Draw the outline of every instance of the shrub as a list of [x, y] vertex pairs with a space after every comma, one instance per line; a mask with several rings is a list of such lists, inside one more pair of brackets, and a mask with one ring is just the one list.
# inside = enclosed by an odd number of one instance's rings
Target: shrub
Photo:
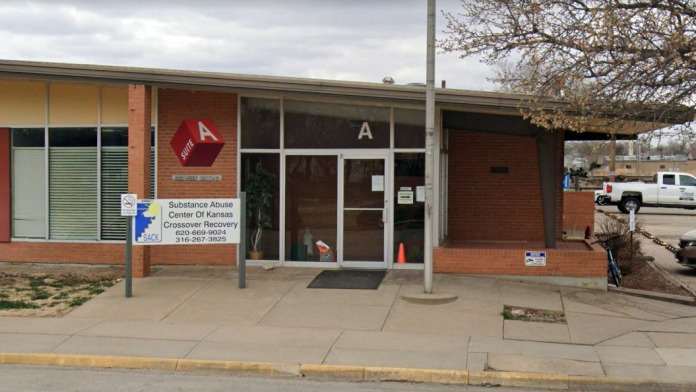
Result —
[[[623, 274], [630, 274], [633, 261], [631, 257], [641, 256], [642, 254], [640, 247], [640, 243], [639, 236], [634, 233], [632, 243], [630, 234], [628, 222], [605, 216], [599, 221], [599, 230], [595, 235], [598, 239], [603, 240], [613, 238], [609, 241], [609, 245], [612, 249], [615, 257], [621, 269]], [[638, 223], [636, 226], [636, 232], [640, 230]]]

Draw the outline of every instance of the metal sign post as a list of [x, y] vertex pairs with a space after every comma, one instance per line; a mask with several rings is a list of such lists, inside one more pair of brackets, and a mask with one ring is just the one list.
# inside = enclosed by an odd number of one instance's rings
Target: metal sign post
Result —
[[137, 194], [121, 194], [121, 216], [126, 217], [126, 239], [124, 255], [125, 253], [125, 269], [124, 273], [125, 277], [125, 296], [128, 298], [132, 297], [132, 222], [137, 213]]
[[246, 214], [246, 193], [241, 191], [239, 201], [240, 199], [240, 238], [238, 246], [238, 287], [242, 289], [246, 288]]
[[132, 231], [132, 222], [134, 218], [131, 216], [127, 216], [126, 234], [125, 257], [125, 296], [128, 298], [132, 297]]
[[633, 246], [634, 248], [633, 233], [635, 232], [636, 228], [636, 218], [635, 209], [631, 208], [629, 212], [629, 220], [630, 242], [630, 255], [631, 261], [633, 260], [634, 252]]

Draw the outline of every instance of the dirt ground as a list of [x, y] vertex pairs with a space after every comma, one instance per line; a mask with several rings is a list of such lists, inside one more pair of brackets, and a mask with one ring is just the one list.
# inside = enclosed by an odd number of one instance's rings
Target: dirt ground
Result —
[[565, 324], [566, 322], [565, 314], [560, 311], [547, 310], [522, 307], [505, 305], [502, 314], [505, 320], [514, 320], [534, 322], [559, 323]]
[[[665, 277], [664, 273], [658, 269], [659, 267], [649, 262], [644, 255], [642, 248], [643, 241], [650, 241], [639, 233], [635, 233], [633, 239], [633, 251], [631, 251], [628, 229], [625, 216], [616, 214], [599, 214], [597, 220], [596, 231], [600, 237], [605, 233], [623, 233], [623, 238], [613, 243], [618, 245], [616, 257], [623, 274], [622, 287], [640, 290], [652, 291], [670, 294], [690, 296], [691, 294], [673, 281]], [[643, 230], [642, 226], [638, 223], [637, 230]]]
[[[687, 231], [696, 229], [696, 212], [682, 209], [658, 208], [647, 208], [641, 208], [637, 218], [637, 223], [644, 230], [670, 245], [677, 246], [680, 236]], [[671, 282], [677, 281], [691, 287], [692, 292], [696, 291], [696, 269], [692, 269], [679, 265], [673, 255], [666, 249], [652, 242], [652, 240], [639, 235], [643, 254], [655, 257], [654, 263], [661, 271], [669, 275], [671, 279], [667, 280], [662, 278], [654, 283], [656, 290], [672, 294], [684, 294], [687, 290], [682, 290], [680, 286]], [[658, 275], [651, 266], [647, 268], [640, 268], [635, 277], [625, 277], [627, 283], [640, 289], [650, 289], [650, 282], [654, 275]], [[625, 219], [626, 215], [617, 213], [616, 207], [612, 206], [597, 207], [596, 222], [595, 230], [598, 230], [605, 213]]]
[[114, 267], [77, 266], [20, 264], [0, 263], [0, 316], [34, 316], [45, 317], [60, 316], [83, 304], [119, 281], [122, 275], [122, 270]]
[[622, 286], [628, 288], [642, 290], [656, 291], [663, 293], [689, 296], [690, 293], [662, 276], [663, 275], [647, 262], [640, 259], [636, 259], [632, 263], [626, 262], [621, 262], [622, 271], [628, 264], [631, 271], [623, 276]]

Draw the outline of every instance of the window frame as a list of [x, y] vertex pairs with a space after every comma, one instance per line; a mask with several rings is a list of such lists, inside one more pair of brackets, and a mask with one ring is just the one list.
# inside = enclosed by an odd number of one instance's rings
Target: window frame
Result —
[[[102, 184], [101, 155], [102, 148], [101, 133], [101, 128], [128, 128], [128, 123], [112, 123], [102, 122], [102, 97], [104, 88], [113, 85], [107, 84], [98, 84], [97, 104], [95, 108], [97, 115], [96, 123], [86, 124], [52, 124], [48, 115], [49, 108], [51, 103], [51, 81], [46, 81], [44, 109], [46, 113], [43, 124], [11, 124], [7, 127], [11, 130], [16, 129], [29, 128], [44, 129], [44, 146], [35, 148], [44, 150], [44, 161], [45, 179], [43, 187], [44, 193], [44, 222], [45, 226], [44, 233], [44, 238], [35, 238], [15, 237], [12, 231], [11, 236], [11, 242], [44, 242], [67, 243], [111, 243], [122, 244], [126, 240], [101, 240], [102, 227], [101, 216], [102, 211], [101, 188]], [[61, 128], [96, 128], [97, 134], [97, 184], [97, 239], [50, 239], [50, 229], [49, 190], [50, 178], [49, 165], [50, 129], [59, 129]], [[153, 195], [157, 198], [158, 160], [157, 136], [158, 132], [158, 87], [152, 87], [152, 109], [151, 129], [155, 143], [151, 145], [154, 162], [153, 178], [152, 182], [154, 186]], [[14, 148], [11, 140], [10, 147]], [[14, 181], [14, 172], [12, 176]]]
[[[328, 98], [289, 95], [285, 94], [239, 93], [237, 97], [237, 140], [240, 141], [236, 159], [240, 163], [237, 167], [236, 189], [241, 189], [241, 154], [246, 153], [277, 153], [280, 157], [280, 214], [279, 231], [284, 234], [286, 228], [285, 219], [286, 183], [286, 159], [287, 155], [308, 154], [335, 154], [342, 149], [330, 148], [296, 149], [285, 147], [285, 129], [284, 118], [285, 100], [308, 102], [331, 103], [350, 105], [382, 107], [389, 109], [389, 142], [387, 148], [351, 149], [351, 152], [370, 151], [370, 152], [383, 151], [387, 153], [389, 170], [393, 172], [395, 153], [426, 153], [426, 148], [396, 148], [395, 143], [395, 109], [423, 110], [422, 105], [390, 102], [383, 102], [333, 97]], [[250, 97], [280, 100], [280, 113], [279, 148], [245, 148], [241, 143], [242, 122], [241, 103], [242, 97]], [[289, 266], [306, 266], [307, 262], [294, 262], [286, 259], [285, 236], [281, 234], [280, 241], [279, 258], [274, 260], [256, 260], [246, 261], [251, 265], [263, 265], [267, 263]], [[417, 263], [398, 264], [392, 262], [394, 258], [393, 252], [390, 245], [387, 257], [387, 267], [391, 269], [414, 269], [419, 270], [423, 268], [423, 264]], [[391, 227], [388, 232], [389, 244], [393, 243], [394, 233], [393, 227], [394, 203], [390, 202], [388, 214]], [[437, 139], [436, 144], [446, 142], [445, 131], [436, 121], [436, 127], [441, 130], [442, 139]], [[442, 165], [442, 160], [435, 158], [434, 166]], [[424, 124], [423, 135], [425, 141], [426, 132]], [[435, 203], [442, 203], [436, 196]], [[440, 179], [434, 178], [434, 186]], [[317, 261], [317, 267], [323, 266]], [[439, 155], [439, 149], [434, 153]], [[440, 216], [441, 220], [446, 218]]]

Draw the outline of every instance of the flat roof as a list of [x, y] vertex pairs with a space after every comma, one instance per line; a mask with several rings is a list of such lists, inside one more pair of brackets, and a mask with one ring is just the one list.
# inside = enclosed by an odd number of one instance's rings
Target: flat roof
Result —
[[[238, 90], [273, 93], [278, 92], [301, 94], [317, 94], [410, 102], [414, 104], [425, 104], [425, 86], [303, 78], [167, 69], [101, 65], [9, 60], [0, 60], [0, 75], [18, 78], [34, 78], [119, 83], [139, 83], [165, 87], [208, 88]], [[447, 88], [436, 88], [436, 102], [444, 109], [478, 112], [487, 112], [511, 115], [520, 115], [520, 111], [532, 97], [528, 95]], [[665, 123], [648, 123], [635, 121], [636, 126], [627, 128], [623, 133], [631, 134], [651, 130], [670, 125]], [[559, 108], [566, 104], [562, 100], [549, 99], [542, 102], [549, 108]], [[673, 121], [679, 123], [685, 121]]]

